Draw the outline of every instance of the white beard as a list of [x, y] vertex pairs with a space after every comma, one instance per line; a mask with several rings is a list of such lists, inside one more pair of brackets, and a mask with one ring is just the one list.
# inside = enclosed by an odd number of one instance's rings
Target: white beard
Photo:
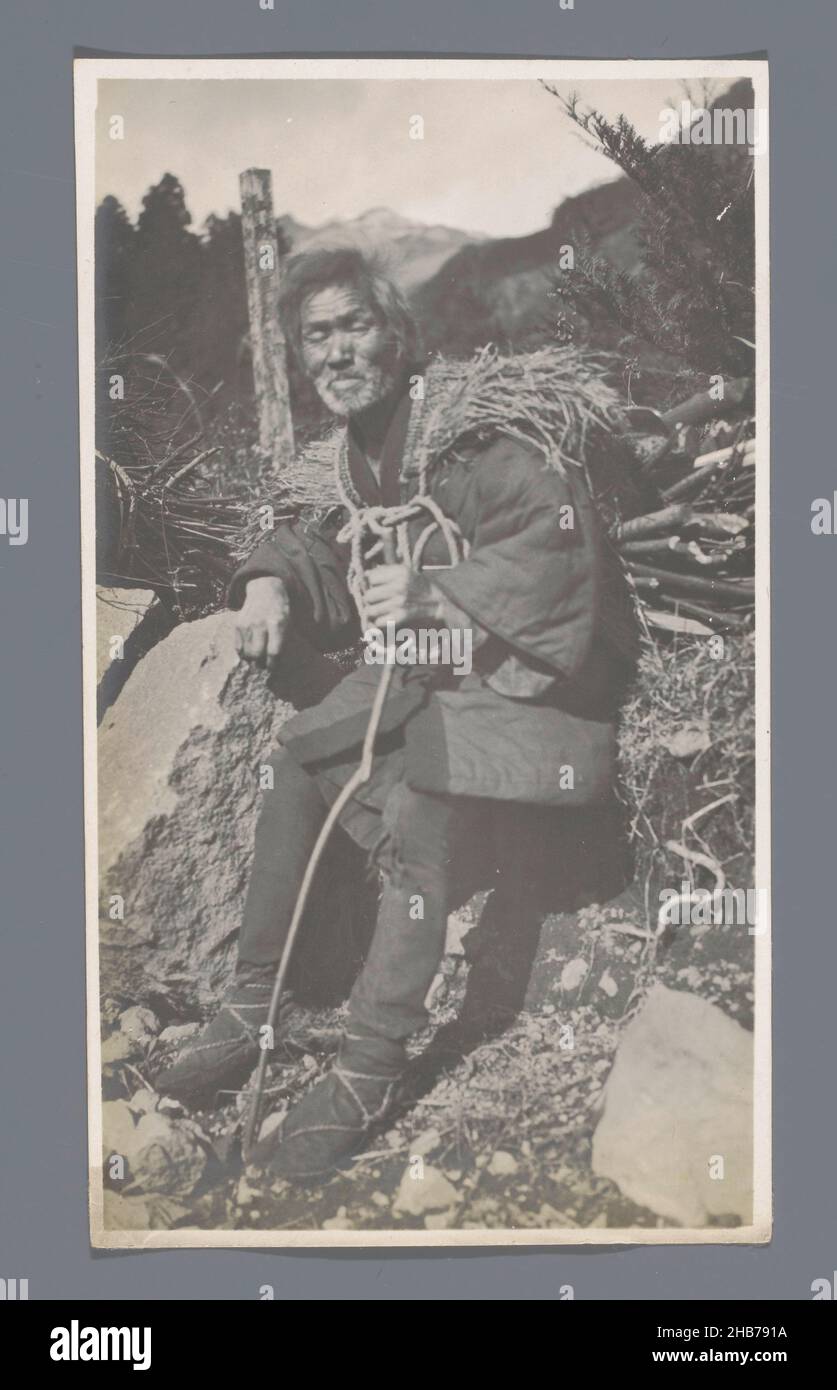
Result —
[[359, 414], [387, 398], [393, 391], [397, 377], [395, 372], [390, 368], [379, 366], [365, 367], [362, 375], [352, 372], [352, 376], [357, 375], [357, 380], [347, 382], [340, 388], [334, 388], [331, 375], [326, 369], [316, 378], [314, 384], [320, 398], [329, 410], [338, 416], [349, 417]]

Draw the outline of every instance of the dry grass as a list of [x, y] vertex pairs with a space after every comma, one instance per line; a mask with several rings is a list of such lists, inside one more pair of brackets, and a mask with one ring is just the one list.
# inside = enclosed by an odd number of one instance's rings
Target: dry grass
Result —
[[755, 743], [754, 681], [755, 638], [746, 635], [726, 638], [677, 639], [668, 644], [646, 642], [632, 699], [624, 709], [620, 733], [621, 776], [644, 881], [678, 885], [684, 879], [693, 887], [716, 887], [718, 867], [726, 879], [745, 889], [750, 884], [754, 851], [754, 799]]

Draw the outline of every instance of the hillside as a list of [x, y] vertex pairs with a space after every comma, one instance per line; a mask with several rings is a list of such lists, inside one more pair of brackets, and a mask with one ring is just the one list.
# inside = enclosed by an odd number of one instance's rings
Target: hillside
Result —
[[[615, 323], [586, 303], [582, 308], [583, 319], [549, 294], [562, 282], [559, 256], [561, 245], [585, 246], [612, 264], [615, 270], [633, 276], [641, 273], [642, 261], [638, 230], [641, 196], [636, 184], [624, 174], [559, 203], [549, 226], [528, 236], [503, 238], [463, 246], [414, 292], [413, 301], [421, 321], [428, 347], [451, 355], [464, 355], [492, 340], [502, 348], [526, 349], [555, 339], [558, 316], [572, 320], [576, 338], [586, 338], [594, 347], [612, 349], [623, 339]], [[710, 108], [748, 109], [753, 105], [753, 92], [749, 79], [741, 79], [710, 103]], [[668, 358], [635, 337], [632, 348], [647, 369], [665, 368]], [[719, 145], [711, 148], [712, 162], [722, 169], [741, 160], [742, 148]], [[661, 149], [661, 157], [668, 160], [668, 150]]]
[[429, 347], [455, 354], [469, 351], [488, 340], [523, 346], [532, 335], [540, 337], [557, 311], [546, 294], [560, 273], [558, 261], [561, 246], [585, 240], [622, 270], [633, 272], [640, 266], [639, 249], [633, 231], [638, 199], [636, 188], [625, 178], [619, 178], [561, 202], [548, 228], [522, 237], [505, 238], [465, 246], [449, 259], [414, 295], [414, 303], [422, 322]]

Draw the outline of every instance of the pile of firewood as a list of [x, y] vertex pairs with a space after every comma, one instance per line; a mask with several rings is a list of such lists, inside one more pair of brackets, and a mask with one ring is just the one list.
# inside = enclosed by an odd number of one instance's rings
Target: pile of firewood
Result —
[[615, 527], [614, 537], [646, 623], [658, 629], [699, 634], [744, 632], [752, 628], [754, 603], [756, 442], [752, 417], [706, 421], [706, 415], [719, 409], [705, 398], [696, 398], [664, 417], [649, 418], [650, 430], [641, 437], [644, 473], [653, 483], [660, 506]]

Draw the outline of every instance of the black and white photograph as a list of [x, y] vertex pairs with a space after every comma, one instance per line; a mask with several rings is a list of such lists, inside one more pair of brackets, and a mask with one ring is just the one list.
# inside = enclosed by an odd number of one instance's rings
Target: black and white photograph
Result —
[[75, 59], [91, 1244], [95, 1247], [762, 1244], [771, 1238], [768, 464], [768, 80], [766, 60], [88, 58]]

